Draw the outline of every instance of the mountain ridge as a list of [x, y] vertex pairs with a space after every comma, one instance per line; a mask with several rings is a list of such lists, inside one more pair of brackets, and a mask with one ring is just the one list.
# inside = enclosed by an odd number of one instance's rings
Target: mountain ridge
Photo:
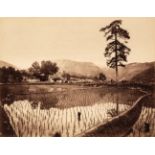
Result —
[[17, 69], [19, 68], [14, 65], [5, 61], [1, 60], [0, 61], [0, 68], [3, 67], [12, 67], [16, 69]]
[[[60, 73], [62, 74], [64, 72], [71, 74], [69, 75], [79, 76], [92, 77], [90, 78], [97, 76], [101, 73], [104, 73], [106, 76], [108, 81], [109, 80], [115, 80], [115, 70], [113, 69], [107, 68], [103, 67], [105, 68], [100, 67], [92, 62], [83, 62], [65, 59], [61, 59], [63, 60], [55, 60], [55, 61], [60, 69], [59, 72]], [[140, 63], [136, 62], [127, 64], [125, 67], [121, 68], [119, 68], [119, 81], [129, 81], [148, 82], [155, 82], [155, 61], [151, 61], [153, 62], [148, 62]], [[17, 67], [16, 67], [10, 63], [0, 60], [0, 67], [4, 66], [9, 67], [15, 67], [17, 70]]]

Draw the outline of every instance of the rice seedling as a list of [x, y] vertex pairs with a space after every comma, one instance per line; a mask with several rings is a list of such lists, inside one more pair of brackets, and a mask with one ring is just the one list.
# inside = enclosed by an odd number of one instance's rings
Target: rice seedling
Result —
[[[9, 118], [11, 124], [17, 136], [58, 136], [56, 135], [63, 136], [74, 136], [78, 135], [83, 132], [97, 125], [107, 121], [109, 119], [109, 115], [107, 114], [107, 110], [112, 109], [110, 108], [115, 107], [115, 103], [97, 103], [93, 105], [89, 106], [80, 106], [62, 109], [58, 108], [42, 109], [40, 108], [40, 104], [35, 108], [33, 108], [32, 103], [26, 100], [22, 101], [15, 101], [13, 104], [9, 105], [5, 104], [4, 109], [6, 113]], [[121, 112], [129, 108], [131, 106], [127, 105], [120, 104], [119, 107]]]
[[145, 137], [151, 136], [155, 136], [155, 108], [149, 107], [143, 107], [139, 118], [135, 124], [134, 124], [133, 128], [133, 132], [129, 134], [131, 135], [128, 136], [134, 136], [139, 137], [139, 136], [143, 137], [147, 136]]

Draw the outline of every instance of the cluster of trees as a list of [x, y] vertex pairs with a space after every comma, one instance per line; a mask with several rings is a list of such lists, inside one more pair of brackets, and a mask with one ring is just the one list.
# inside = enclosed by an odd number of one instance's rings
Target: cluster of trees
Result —
[[97, 80], [104, 81], [107, 79], [105, 75], [103, 73], [99, 73], [100, 74], [93, 79]]
[[5, 67], [1, 67], [3, 68], [0, 68], [0, 82], [3, 83], [19, 82], [21, 82], [23, 79], [22, 73], [18, 70], [16, 70], [12, 67], [7, 67], [9, 68]]
[[[41, 61], [41, 63], [37, 62], [34, 62], [28, 70], [16, 70], [15, 68], [11, 67], [4, 67], [0, 68], [0, 83], [16, 83], [24, 81], [26, 79], [39, 79], [41, 81], [48, 81], [49, 77], [49, 75], [52, 75], [58, 72], [59, 68], [58, 69], [57, 64], [50, 61]], [[69, 73], [63, 72], [62, 74], [63, 82], [67, 83], [71, 80], [71, 76], [72, 77], [83, 79], [87, 79], [87, 77], [83, 76], [78, 77], [70, 75]], [[99, 74], [99, 75], [91, 79], [98, 80], [102, 80], [102, 81], [106, 80], [106, 76], [102, 73]], [[52, 79], [55, 81], [60, 80], [61, 80], [61, 77], [56, 77]]]
[[12, 82], [16, 83], [21, 82], [26, 78], [35, 78], [40, 80], [41, 81], [47, 81], [49, 76], [50, 75], [51, 75], [55, 74], [58, 70], [59, 69], [56, 64], [57, 63], [54, 63], [50, 61], [42, 61], [41, 64], [41, 66], [38, 62], [34, 62], [30, 68], [26, 71], [27, 70], [16, 70], [15, 68], [11, 67], [4, 67], [0, 68], [0, 83], [14, 83]]
[[36, 61], [36, 62], [33, 63], [31, 67], [30, 67], [28, 71], [29, 71], [30, 76], [32, 76], [40, 80], [41, 81], [47, 81], [50, 74], [51, 75], [52, 75], [58, 72], [59, 68], [58, 68], [57, 64], [50, 61], [41, 61], [41, 64], [38, 64], [40, 63]]

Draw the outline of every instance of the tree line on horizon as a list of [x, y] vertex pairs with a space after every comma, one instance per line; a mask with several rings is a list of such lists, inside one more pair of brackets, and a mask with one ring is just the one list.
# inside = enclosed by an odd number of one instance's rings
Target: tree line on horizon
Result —
[[41, 66], [37, 61], [32, 64], [30, 68], [27, 69], [29, 70], [17, 70], [13, 67], [4, 67], [0, 68], [0, 82], [3, 83], [9, 83], [14, 82], [16, 83], [24, 81], [24, 79], [25, 77], [30, 78], [35, 78], [40, 80], [41, 81], [46, 81], [48, 80], [48, 76], [51, 75], [55, 74], [59, 69], [56, 63], [54, 63], [48, 60], [49, 61], [41, 61]]
[[[15, 68], [11, 67], [4, 67], [0, 68], [0, 83], [19, 83], [25, 81], [25, 79], [37, 79], [40, 81], [47, 81], [49, 80], [49, 76], [51, 76], [55, 74], [59, 71], [59, 68], [55, 62], [52, 62], [49, 60], [45, 61], [41, 61], [41, 63], [40, 63], [36, 61], [26, 70], [16, 70]], [[62, 76], [63, 79], [65, 79], [65, 83], [66, 83], [71, 80], [71, 76], [73, 78], [83, 79], [87, 79], [89, 77], [84, 76], [80, 76], [72, 75], [64, 71], [63, 71], [61, 76]], [[106, 76], [102, 73], [99, 73], [98, 76], [91, 77], [96, 81], [101, 80], [99, 81], [104, 81], [106, 80]], [[56, 81], [62, 79], [59, 77], [53, 77], [53, 81]]]
[[3, 67], [1, 68], [0, 69], [0, 82], [2, 83], [17, 82], [17, 83], [22, 82], [23, 78], [23, 76], [20, 70], [16, 70], [15, 68], [11, 67]]

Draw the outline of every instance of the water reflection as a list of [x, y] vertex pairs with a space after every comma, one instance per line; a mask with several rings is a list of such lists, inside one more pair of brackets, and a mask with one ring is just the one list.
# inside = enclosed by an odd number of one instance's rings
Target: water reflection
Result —
[[[18, 86], [0, 86], [0, 100], [2, 105], [6, 104], [10, 104], [14, 102], [14, 101], [23, 100], [27, 100], [35, 102], [41, 102], [45, 104], [42, 108], [58, 107], [63, 108], [71, 107], [79, 105], [82, 106], [86, 105], [91, 105], [100, 100], [104, 100], [106, 102], [113, 102], [123, 104], [127, 104], [132, 105], [133, 102], [142, 94], [135, 90], [123, 89], [110, 88], [96, 89], [92, 89], [90, 88], [82, 90], [78, 90], [62, 92], [53, 92], [51, 93], [39, 90], [38, 92], [31, 92], [28, 90], [32, 90], [27, 86], [20, 85]], [[64, 103], [66, 100], [67, 104]]]
[[[63, 110], [66, 109], [73, 108], [78, 106], [82, 108], [83, 107], [90, 107], [97, 103], [116, 103], [118, 104], [113, 104], [111, 108], [108, 110], [116, 109], [117, 114], [120, 112], [122, 103], [123, 104], [131, 106], [135, 100], [141, 95], [140, 93], [134, 90], [123, 89], [109, 88], [97, 89], [93, 89], [89, 88], [84, 90], [74, 90], [70, 91], [54, 92], [45, 91], [41, 90], [38, 87], [40, 86], [35, 86], [37, 91], [34, 91], [33, 86], [29, 85], [19, 85], [11, 86], [7, 85], [5, 86], [0, 86], [0, 136], [13, 136], [15, 135], [14, 131], [10, 125], [8, 118], [5, 113], [3, 109], [4, 104], [10, 105], [10, 106], [18, 101], [22, 103], [26, 101], [27, 101], [28, 104], [31, 103], [31, 108], [35, 110], [38, 108], [38, 102], [40, 105], [40, 110], [49, 110], [52, 108], [58, 108]], [[50, 87], [49, 85], [49, 90], [54, 90], [51, 85]]]

